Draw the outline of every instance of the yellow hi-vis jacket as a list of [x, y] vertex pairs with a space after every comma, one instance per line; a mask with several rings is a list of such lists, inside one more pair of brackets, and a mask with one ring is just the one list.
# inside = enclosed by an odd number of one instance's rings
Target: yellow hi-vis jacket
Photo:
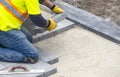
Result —
[[39, 1], [37, 0], [0, 0], [0, 30], [2, 31], [6, 31], [4, 32], [14, 29], [20, 29], [20, 28], [23, 23], [27, 18], [28, 14], [33, 15], [40, 14], [40, 10]]

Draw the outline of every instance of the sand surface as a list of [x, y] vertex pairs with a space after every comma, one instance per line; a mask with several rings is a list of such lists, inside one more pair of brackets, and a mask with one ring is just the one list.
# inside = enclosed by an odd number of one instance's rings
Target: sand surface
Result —
[[55, 55], [59, 56], [59, 62], [53, 65], [53, 66], [57, 67], [58, 73], [55, 74], [49, 77], [120, 77], [120, 45], [114, 43], [93, 33], [83, 29], [79, 27], [77, 27], [63, 33], [57, 35], [53, 37], [46, 39], [35, 44], [36, 46], [48, 51], [55, 54]]

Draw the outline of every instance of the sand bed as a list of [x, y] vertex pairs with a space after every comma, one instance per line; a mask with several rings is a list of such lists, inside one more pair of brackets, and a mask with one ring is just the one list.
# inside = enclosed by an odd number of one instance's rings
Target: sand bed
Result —
[[57, 35], [53, 37], [46, 39], [35, 44], [37, 46], [48, 51], [49, 51], [54, 54], [59, 56], [60, 61], [56, 64], [53, 66], [56, 66], [58, 70], [58, 73], [54, 75], [50, 76], [53, 77], [119, 77], [120, 75], [120, 47], [119, 45], [112, 42], [97, 35], [93, 33], [83, 29], [79, 27], [77, 27], [63, 33]]

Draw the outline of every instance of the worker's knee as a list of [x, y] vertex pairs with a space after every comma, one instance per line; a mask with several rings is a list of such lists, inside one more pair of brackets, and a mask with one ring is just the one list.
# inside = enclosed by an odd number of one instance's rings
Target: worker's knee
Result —
[[30, 57], [36, 60], [39, 58], [38, 51], [36, 48], [33, 50], [31, 50], [35, 52], [31, 52], [27, 55]]

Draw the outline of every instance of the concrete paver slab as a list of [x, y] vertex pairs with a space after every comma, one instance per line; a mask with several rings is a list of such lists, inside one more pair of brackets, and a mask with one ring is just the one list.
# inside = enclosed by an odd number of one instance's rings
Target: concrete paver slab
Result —
[[68, 18], [73, 21], [80, 24], [83, 24], [79, 26], [81, 26], [88, 29], [89, 30], [94, 32], [112, 41], [116, 43], [120, 43], [120, 26], [117, 25], [117, 24], [107, 21], [104, 19], [94, 15], [86, 11], [75, 7], [69, 4], [62, 2], [60, 2], [59, 5], [66, 11], [67, 17]]
[[[40, 61], [35, 64], [23, 64], [21, 63], [20, 65], [20, 63], [9, 67], [3, 70], [6, 71], [7, 71], [11, 69], [11, 67], [16, 66], [23, 66], [30, 70], [37, 69], [44, 69], [45, 71], [45, 73], [33, 74], [23, 74], [17, 75], [19, 74], [14, 75], [10, 75], [8, 76], [11, 77], [19, 77], [17, 76], [24, 77], [26, 76], [31, 77], [46, 77], [57, 72], [56, 68], [42, 61]], [[4, 77], [5, 77], [9, 75], [0, 75]]]
[[6, 66], [2, 64], [1, 63], [0, 61], [0, 70], [4, 70], [2, 69], [6, 68]]
[[39, 55], [40, 59], [50, 64], [54, 64], [54, 63], [58, 62], [58, 56], [56, 56], [51, 53], [46, 51], [39, 48], [38, 47], [39, 53]]
[[[66, 19], [63, 20], [58, 23], [58, 27], [54, 30], [49, 32], [50, 31], [43, 32], [45, 33], [40, 33], [34, 36], [39, 38], [38, 39], [38, 40], [42, 40], [49, 37], [53, 36], [57, 34], [65, 31], [70, 29], [74, 27], [74, 22], [72, 22]], [[37, 42], [35, 41], [37, 40], [33, 41], [33, 42]]]

